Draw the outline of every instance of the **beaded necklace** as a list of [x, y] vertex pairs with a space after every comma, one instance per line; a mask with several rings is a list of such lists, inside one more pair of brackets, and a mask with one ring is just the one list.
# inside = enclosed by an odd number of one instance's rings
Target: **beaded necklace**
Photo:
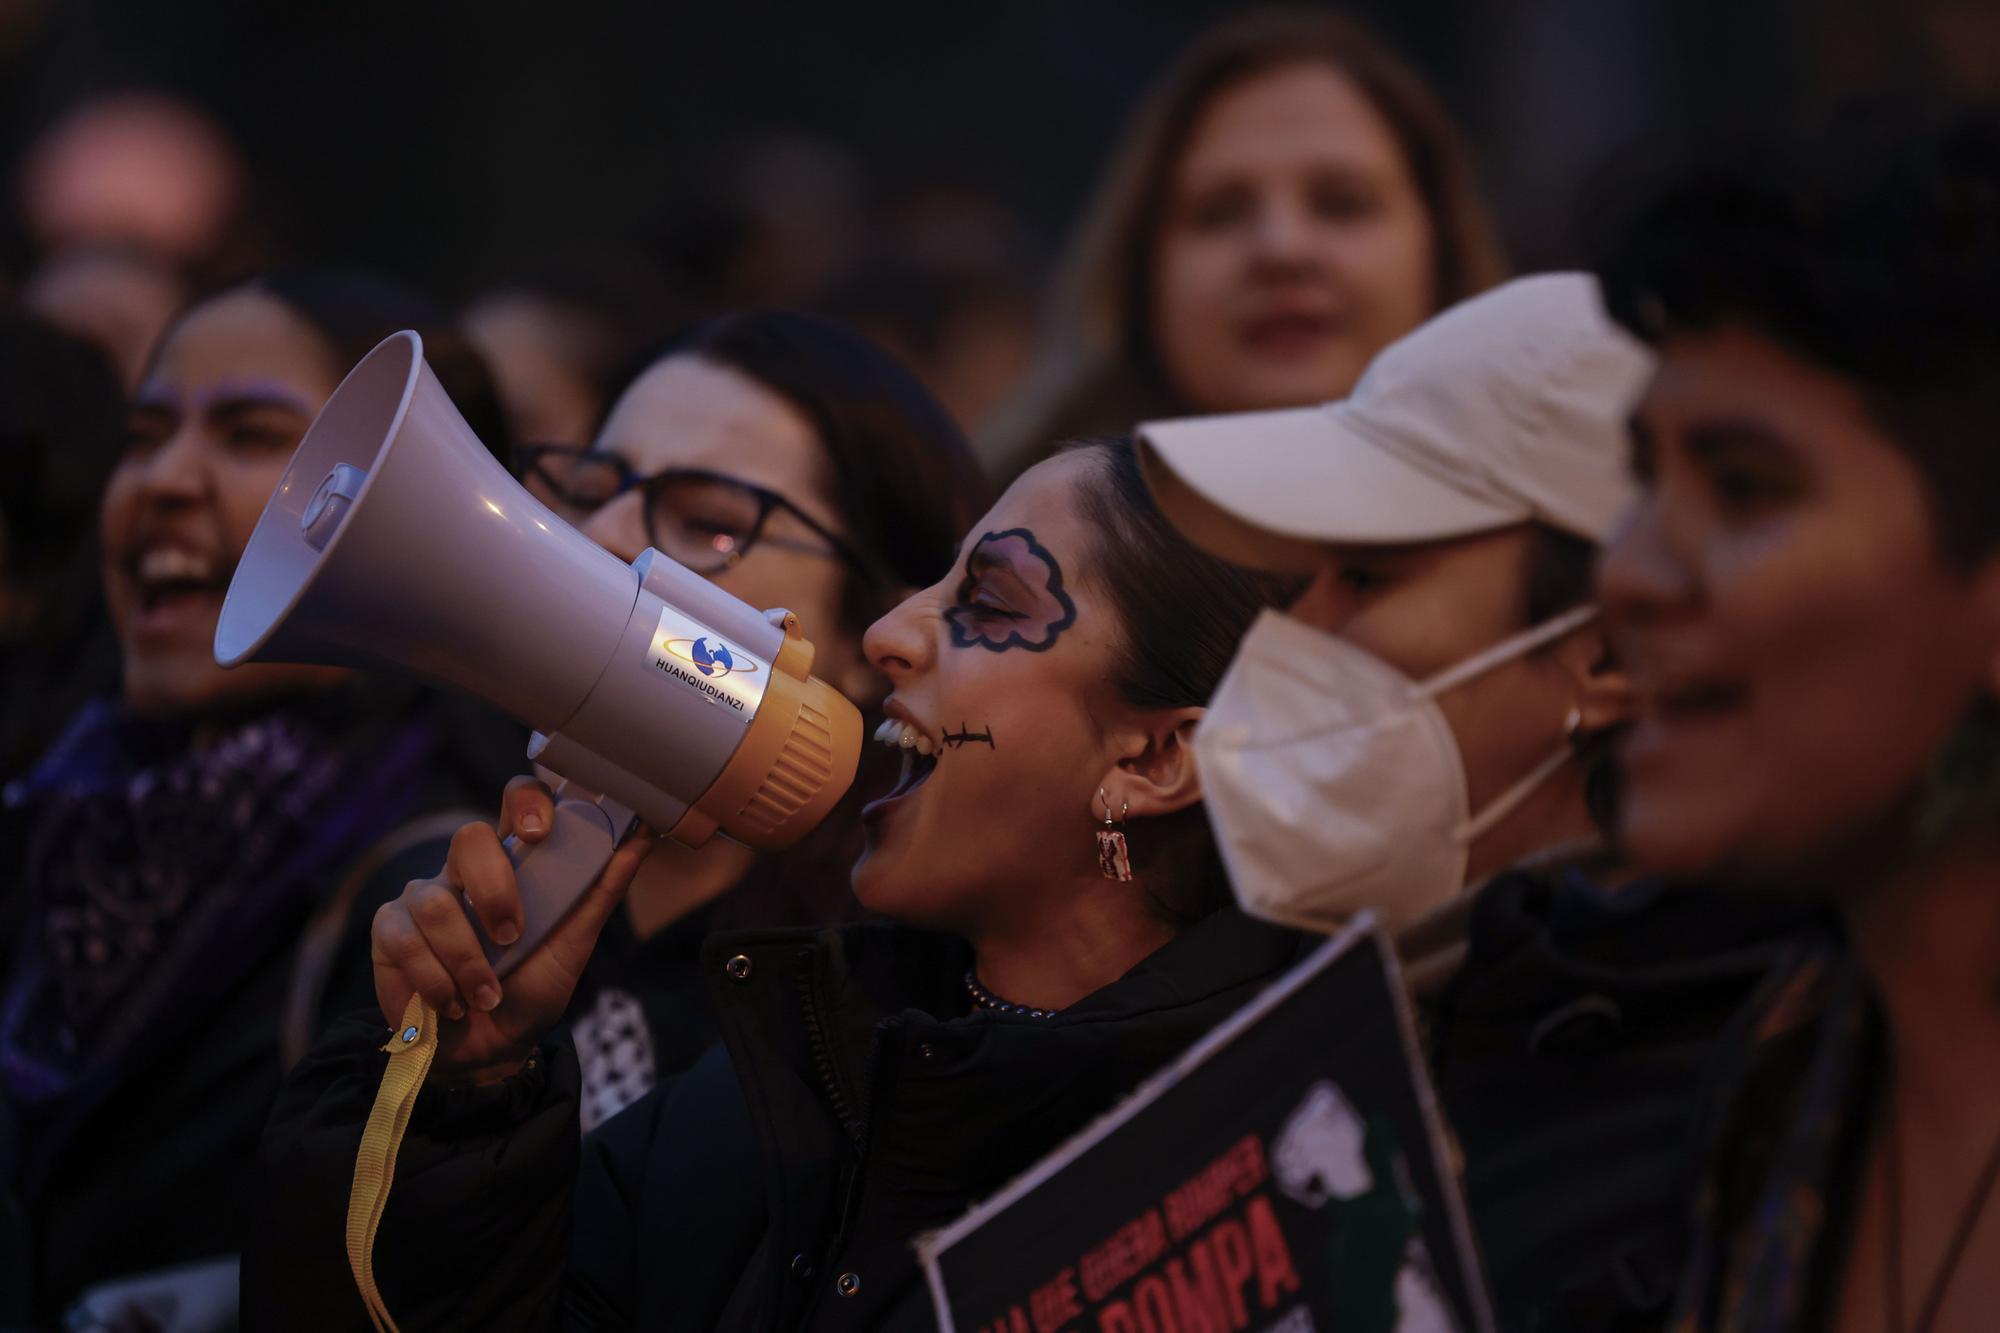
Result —
[[1057, 1011], [1034, 1008], [1009, 1002], [996, 995], [981, 984], [973, 971], [969, 970], [964, 975], [964, 985], [974, 1005], [978, 1009], [1043, 1020], [1055, 1017]]

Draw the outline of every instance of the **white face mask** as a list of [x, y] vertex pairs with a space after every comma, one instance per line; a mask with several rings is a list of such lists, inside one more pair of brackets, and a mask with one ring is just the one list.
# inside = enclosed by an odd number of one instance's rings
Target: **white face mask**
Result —
[[1568, 740], [1476, 815], [1472, 815], [1459, 746], [1435, 699], [1446, 691], [1566, 635], [1596, 616], [1596, 607], [1581, 606], [1495, 645], [1420, 684], [1362, 648], [1273, 610], [1262, 612], [1218, 687], [1194, 741], [1205, 801], [1238, 902], [1252, 916], [1307, 929], [1330, 930], [1364, 908], [1374, 909], [1388, 930], [1407, 924], [1462, 892], [1470, 844], [1521, 804], [1572, 756]]

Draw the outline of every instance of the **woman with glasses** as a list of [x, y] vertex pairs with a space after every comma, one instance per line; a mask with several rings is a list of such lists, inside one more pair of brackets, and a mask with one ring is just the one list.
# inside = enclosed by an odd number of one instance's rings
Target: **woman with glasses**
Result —
[[[937, 579], [981, 496], [982, 483], [954, 424], [923, 387], [890, 356], [842, 324], [802, 314], [749, 311], [702, 324], [673, 344], [622, 391], [589, 448], [529, 446], [517, 452], [527, 486], [622, 560], [654, 547], [755, 607], [788, 606], [810, 630], [817, 649], [815, 671], [866, 709], [880, 701], [888, 682], [862, 655], [861, 631], [909, 590]], [[872, 762], [853, 793], [805, 844], [775, 859], [718, 838], [700, 850], [664, 846], [651, 860], [610, 926], [570, 1013], [583, 1073], [582, 1123], [590, 1129], [699, 1056], [717, 1035], [694, 980], [700, 942], [717, 928], [825, 924], [856, 913], [845, 872], [859, 849], [859, 806], [882, 787]]]

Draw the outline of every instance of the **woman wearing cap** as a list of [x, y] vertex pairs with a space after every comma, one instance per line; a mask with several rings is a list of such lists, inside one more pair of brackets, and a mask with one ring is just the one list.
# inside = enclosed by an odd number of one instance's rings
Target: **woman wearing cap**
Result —
[[[1585, 753], [1624, 717], [1622, 678], [1611, 667], [1589, 601], [1589, 560], [1631, 493], [1622, 458], [1623, 411], [1649, 369], [1644, 349], [1610, 325], [1585, 274], [1524, 277], [1447, 311], [1383, 353], [1347, 400], [1319, 408], [1151, 423], [1142, 429], [1163, 505], [1198, 542], [1232, 558], [1312, 578], [1289, 612], [1263, 615], [1240, 651], [1201, 746], [1237, 898], [1254, 912], [1303, 927], [1324, 929], [1367, 907], [1395, 926], [1411, 923], [1522, 856], [1592, 839]], [[1288, 816], [1303, 793], [1349, 817], [1303, 830]]]
[[1197, 745], [1209, 808], [1239, 901], [1255, 915], [1323, 930], [1366, 908], [1405, 933], [1413, 983], [1429, 1006], [1431, 1052], [1441, 1094], [1467, 1159], [1465, 1186], [1503, 1325], [1552, 1329], [1645, 1326], [1661, 1319], [1687, 1242], [1683, 1220], [1694, 1185], [1684, 1140], [1696, 1082], [1716, 1036], [1773, 966], [1791, 917], [1744, 918], [1730, 905], [1623, 881], [1598, 832], [1611, 813], [1608, 743], [1630, 716], [1627, 692], [1591, 605], [1591, 559], [1633, 494], [1624, 459], [1626, 409], [1651, 370], [1644, 348], [1610, 324], [1585, 274], [1524, 277], [1444, 313], [1381, 354], [1346, 401], [1324, 407], [1145, 426], [1155, 492], [1182, 529], [1215, 552], [1312, 577], [1297, 603], [1259, 617], [1218, 692]]
[[1348, 18], [1324, 12], [1272, 9], [1229, 18], [1203, 35], [1182, 55], [1133, 120], [1067, 258], [1058, 291], [1061, 322], [1029, 387], [999, 422], [988, 454], [1017, 470], [1056, 439], [1128, 429], [1137, 421], [1174, 415], [1263, 409], [1324, 401], [1344, 395], [1376, 352], [1437, 311], [1498, 282], [1506, 267], [1457, 128], [1425, 83], [1374, 37]]
[[1619, 750], [1627, 784], [1619, 833], [1636, 861], [1666, 873], [1719, 880], [1746, 904], [1796, 894], [1834, 907], [1844, 929], [1816, 941], [1746, 1033], [1676, 1330], [1964, 1332], [1994, 1328], [2000, 1293], [2000, 811], [2000, 481], [1993, 441], [2000, 422], [1992, 365], [2000, 350], [2000, 117], [1986, 110], [1936, 125], [1851, 125], [1786, 158], [1751, 152], [1673, 181], [1639, 209], [1604, 262], [1606, 289], [1619, 316], [1658, 345], [1662, 366], [1634, 421], [1634, 458], [1643, 500], [1606, 557], [1600, 590], [1616, 643], [1638, 686], [1642, 719]]
[[[927, 1326], [929, 1306], [909, 1242], [997, 1188], [1106, 1109], [1302, 954], [1301, 939], [1233, 912], [1203, 813], [1190, 749], [1208, 695], [1249, 618], [1290, 589], [1208, 558], [1178, 538], [1150, 503], [1129, 444], [1087, 445], [1030, 469], [966, 535], [955, 569], [878, 620], [864, 639], [869, 660], [893, 683], [879, 737], [905, 759], [903, 781], [864, 813], [868, 844], [852, 880], [863, 905], [900, 923], [824, 932], [762, 932], [714, 941], [702, 956], [726, 1044], [577, 1146], [575, 1060], [544, 1040], [597, 933], [648, 847], [643, 837], [622, 848], [585, 906], [504, 982], [492, 976], [454, 894], [461, 889], [490, 925], [514, 919], [513, 876], [491, 828], [466, 830], [440, 883], [416, 885], [376, 922], [378, 1001], [393, 1022], [413, 992], [467, 1015], [441, 1030], [438, 1063], [410, 1122], [373, 1255], [383, 1301], [405, 1327], [863, 1328]], [[382, 1015], [329, 1035], [282, 1098], [267, 1136], [264, 1244], [245, 1264], [245, 1308], [269, 1327], [366, 1327], [341, 1247], [358, 1134], [382, 1076]], [[501, 832], [549, 811], [540, 788], [510, 790]]]

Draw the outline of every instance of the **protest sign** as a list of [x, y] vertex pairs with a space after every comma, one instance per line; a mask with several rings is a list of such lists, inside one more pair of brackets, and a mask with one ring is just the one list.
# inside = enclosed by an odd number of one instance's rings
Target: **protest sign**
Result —
[[1311, 1333], [1490, 1333], [1492, 1322], [1465, 1213], [1393, 951], [1368, 919], [1329, 941], [1110, 1113], [962, 1220], [919, 1241], [920, 1253], [944, 1333]]

